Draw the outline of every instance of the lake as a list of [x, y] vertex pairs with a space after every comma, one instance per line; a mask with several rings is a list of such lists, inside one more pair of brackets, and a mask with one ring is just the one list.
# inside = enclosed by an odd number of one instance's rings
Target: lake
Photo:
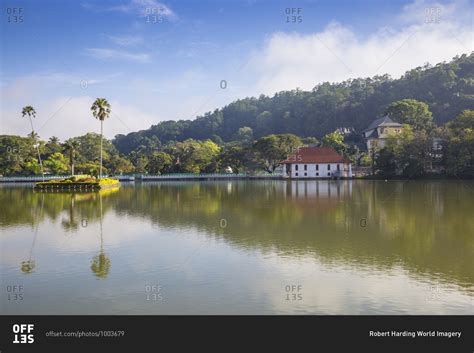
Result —
[[5, 314], [474, 314], [474, 181], [282, 181], [169, 182], [123, 183], [120, 188], [93, 193], [36, 193], [30, 184], [0, 185], [0, 264], [1, 292], [0, 313]]

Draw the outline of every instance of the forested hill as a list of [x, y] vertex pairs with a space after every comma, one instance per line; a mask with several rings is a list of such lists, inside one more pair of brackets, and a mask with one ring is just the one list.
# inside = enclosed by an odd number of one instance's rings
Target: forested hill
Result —
[[339, 83], [323, 83], [318, 85], [311, 91], [296, 90], [279, 92], [272, 97], [262, 95], [257, 98], [253, 97], [238, 100], [222, 108], [198, 117], [194, 120], [164, 121], [145, 130], [115, 137], [114, 143], [121, 153], [128, 153], [140, 146], [163, 144], [172, 141], [182, 141], [189, 138], [198, 139], [211, 139], [218, 143], [247, 138], [257, 138], [270, 134], [291, 133], [303, 137], [313, 136], [318, 138], [341, 127], [353, 128], [357, 131], [364, 129], [371, 121], [382, 114], [390, 103], [402, 99], [411, 98], [428, 103], [436, 124], [441, 124], [455, 118], [462, 110], [474, 108], [474, 53], [455, 57], [451, 62], [438, 64], [435, 66], [427, 65], [408, 71], [399, 79], [392, 79], [387, 75], [361, 79], [352, 79]]

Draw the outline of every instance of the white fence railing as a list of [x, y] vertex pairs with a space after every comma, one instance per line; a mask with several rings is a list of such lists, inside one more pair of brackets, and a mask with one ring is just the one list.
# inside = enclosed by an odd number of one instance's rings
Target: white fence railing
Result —
[[143, 175], [139, 178], [143, 180], [148, 180], [152, 179], [155, 180], [178, 179], [204, 179], [208, 178], [213, 179], [240, 178], [243, 178], [248, 176], [247, 174], [243, 173], [224, 174], [216, 173], [195, 174], [191, 173], [172, 173], [174, 174], [150, 175]]
[[[5, 177], [0, 177], [0, 182], [36, 182], [43, 181], [43, 177], [40, 175], [41, 176], [34, 175], [36, 176], [25, 176]], [[52, 180], [63, 179], [68, 177], [70, 176], [59, 176], [55, 175], [53, 176], [49, 175], [45, 175], [44, 178], [45, 181]]]
[[[248, 178], [252, 179], [265, 178], [282, 178], [282, 175], [278, 173], [273, 174], [261, 172], [253, 174], [245, 173], [203, 173], [199, 174], [187, 173], [176, 173], [157, 175], [121, 175], [109, 176], [120, 181], [151, 180], [187, 180], [185, 179], [194, 180], [219, 179], [239, 179]], [[43, 177], [36, 175], [34, 176], [22, 176], [0, 177], [0, 182], [38, 182], [43, 181]], [[44, 181], [62, 179], [70, 177], [71, 176], [45, 175]]]

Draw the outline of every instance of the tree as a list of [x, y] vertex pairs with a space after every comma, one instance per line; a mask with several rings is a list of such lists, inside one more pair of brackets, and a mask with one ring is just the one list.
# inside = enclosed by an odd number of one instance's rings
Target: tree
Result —
[[305, 145], [310, 146], [316, 146], [320, 144], [320, 143], [316, 137], [306, 137], [302, 139], [302, 141]]
[[163, 152], [159, 151], [161, 152], [154, 152], [150, 157], [148, 163], [148, 171], [153, 174], [161, 174], [165, 173], [169, 171], [173, 164], [173, 157], [167, 153]]
[[224, 148], [219, 157], [219, 165], [221, 170], [229, 166], [232, 168], [233, 172], [238, 173], [242, 172], [245, 167], [248, 166], [251, 160], [250, 153], [249, 149], [243, 146], [236, 145], [234, 146], [229, 146]]
[[460, 177], [474, 177], [474, 110], [465, 110], [454, 120], [447, 124], [446, 141], [443, 151], [443, 158], [447, 173], [453, 175]]
[[240, 128], [239, 128], [237, 132], [236, 137], [239, 141], [251, 141], [253, 136], [253, 132], [252, 128], [245, 126]]
[[61, 152], [62, 152], [63, 147], [61, 145], [58, 137], [52, 136], [48, 141], [45, 146], [46, 151], [46, 155], [50, 155], [54, 153]]
[[263, 137], [257, 140], [253, 145], [255, 152], [255, 156], [257, 160], [263, 168], [265, 170], [270, 173], [273, 173], [278, 166], [291, 154], [295, 152], [303, 144], [300, 138], [291, 134], [284, 134], [280, 135], [271, 135]]
[[174, 144], [168, 145], [165, 151], [173, 156], [176, 162], [174, 167], [176, 171], [181, 172], [193, 173], [210, 172], [216, 171], [218, 167], [217, 162], [221, 148], [211, 140], [199, 141], [189, 139], [182, 142], [178, 142]]
[[474, 110], [465, 110], [460, 114], [459, 114], [456, 118], [447, 124], [450, 129], [458, 131], [464, 129], [474, 129]]
[[103, 150], [102, 146], [103, 140], [103, 121], [109, 117], [111, 112], [111, 108], [109, 102], [104, 98], [97, 98], [91, 107], [91, 112], [92, 110], [93, 115], [96, 119], [100, 120], [101, 127], [100, 150], [100, 165], [99, 178], [102, 178], [103, 152], [101, 151]]
[[255, 120], [255, 123], [257, 136], [263, 136], [268, 134], [272, 132], [271, 119], [272, 121], [272, 113], [268, 111], [263, 111], [262, 113], [258, 114]]
[[[363, 79], [350, 79], [342, 82], [332, 83], [326, 82], [319, 84], [310, 91], [295, 90], [278, 92], [272, 97], [264, 96], [239, 99], [221, 108], [192, 120], [169, 121], [161, 122], [145, 130], [115, 137], [114, 143], [119, 151], [127, 154], [141, 145], [141, 138], [156, 136], [165, 145], [171, 141], [183, 141], [190, 138], [198, 140], [213, 139], [214, 134], [220, 136], [224, 142], [235, 141], [239, 128], [248, 127], [253, 128], [253, 139], [272, 134], [291, 133], [302, 137], [313, 136], [319, 139], [338, 128], [351, 127], [358, 131], [364, 129], [392, 103], [408, 98], [427, 103], [433, 116], [433, 121], [439, 124], [447, 122], [466, 109], [471, 109], [474, 105], [474, 53], [454, 58], [451, 62], [443, 63], [430, 67], [424, 66], [408, 71], [399, 79], [393, 79], [388, 75], [380, 75]], [[426, 124], [422, 121], [417, 125], [426, 128]], [[346, 136], [345, 140], [347, 144], [350, 136]]]
[[109, 159], [107, 164], [108, 168], [112, 174], [118, 174], [129, 173], [133, 172], [134, 168], [133, 164], [127, 159], [117, 154], [113, 154]]
[[[4, 175], [21, 174], [25, 172], [25, 163], [35, 159], [35, 155], [33, 147], [33, 141], [29, 138], [17, 136], [4, 135], [0, 135], [0, 175]], [[39, 164], [36, 157], [36, 163], [38, 166], [38, 175], [40, 172]]]
[[328, 147], [330, 147], [336, 150], [337, 152], [342, 154], [346, 152], [347, 147], [344, 142], [344, 135], [341, 133], [336, 131], [331, 133], [324, 136], [322, 140], [322, 145]]
[[377, 173], [383, 177], [387, 177], [389, 178], [397, 175], [398, 166], [397, 168], [396, 157], [395, 152], [390, 148], [382, 148], [377, 154], [375, 158], [375, 169]]
[[134, 168], [134, 172], [137, 173], [146, 173], [148, 164], [149, 161], [147, 156], [137, 152], [138, 151], [132, 151], [129, 156], [129, 158]]
[[[94, 133], [87, 133], [87, 134], [69, 139], [65, 142], [70, 143], [76, 143], [76, 163], [83, 163], [90, 162], [95, 160], [100, 161], [99, 156], [101, 150], [100, 146], [101, 138], [100, 134]], [[112, 155], [118, 154], [117, 150], [111, 142], [108, 139], [104, 138], [102, 140], [102, 152], [104, 165]]]
[[38, 175], [42, 170], [37, 159], [31, 159], [26, 161], [23, 167], [23, 171], [30, 175]]
[[37, 139], [35, 135], [35, 132], [33, 127], [32, 118], [36, 117], [36, 113], [35, 109], [31, 106], [24, 106], [22, 110], [22, 117], [28, 116], [32, 132], [31, 131], [31, 135], [37, 150], [38, 158], [42, 176], [44, 182], [44, 173], [42, 161], [39, 148], [39, 141], [37, 144]]
[[407, 124], [412, 126], [416, 130], [428, 130], [432, 129], [433, 125], [433, 119], [432, 114], [429, 109], [429, 107], [426, 103], [418, 101], [414, 99], [405, 99], [392, 103], [391, 103], [385, 112], [391, 119], [402, 124]]
[[[97, 177], [99, 176], [100, 166], [98, 163], [83, 163], [85, 164], [81, 164], [77, 165], [77, 169], [80, 174], [87, 174], [92, 176]], [[104, 168], [103, 168], [106, 172], [108, 170]]]
[[34, 145], [36, 140], [39, 139], [39, 135], [35, 132], [33, 131], [27, 135], [29, 139], [30, 138], [33, 142], [33, 146]]
[[56, 152], [58, 153], [54, 153], [48, 157], [45, 161], [45, 166], [49, 169], [51, 173], [56, 174], [62, 174], [66, 172], [67, 172], [68, 168], [67, 162], [65, 157], [62, 153]]
[[74, 169], [77, 155], [79, 146], [79, 142], [77, 140], [71, 139], [65, 142], [65, 150], [68, 155], [69, 162], [71, 175], [74, 176], [75, 172]]
[[431, 154], [432, 140], [426, 131], [414, 130], [411, 126], [407, 126], [399, 135], [390, 135], [384, 148], [380, 150], [378, 154], [375, 158], [375, 165], [377, 173], [385, 177], [392, 177], [396, 175], [400, 175], [407, 178], [416, 178], [425, 175], [431, 166]]

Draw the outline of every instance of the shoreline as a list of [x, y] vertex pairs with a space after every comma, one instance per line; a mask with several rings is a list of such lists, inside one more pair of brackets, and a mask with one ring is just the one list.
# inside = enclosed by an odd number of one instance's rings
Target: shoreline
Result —
[[[130, 176], [116, 177], [120, 182], [131, 183], [140, 183], [165, 181], [213, 181], [236, 180], [270, 180], [293, 181], [346, 181], [350, 180], [381, 181], [438, 181], [465, 181], [474, 180], [474, 178], [461, 178], [454, 176], [429, 176], [417, 178], [387, 178], [376, 176], [357, 177], [347, 178], [313, 178], [309, 177], [305, 178], [292, 178], [280, 176], [260, 176], [256, 175], [240, 176], [229, 176], [223, 175], [219, 176], [195, 175], [197, 176], [183, 175], [184, 176], [172, 175], [168, 176], [164, 175], [155, 177], [151, 176], [143, 178]], [[24, 184], [41, 182], [43, 177], [39, 177], [0, 177], [0, 184], [17, 184], [24, 183]], [[68, 177], [66, 176], [62, 176], [61, 178]]]

